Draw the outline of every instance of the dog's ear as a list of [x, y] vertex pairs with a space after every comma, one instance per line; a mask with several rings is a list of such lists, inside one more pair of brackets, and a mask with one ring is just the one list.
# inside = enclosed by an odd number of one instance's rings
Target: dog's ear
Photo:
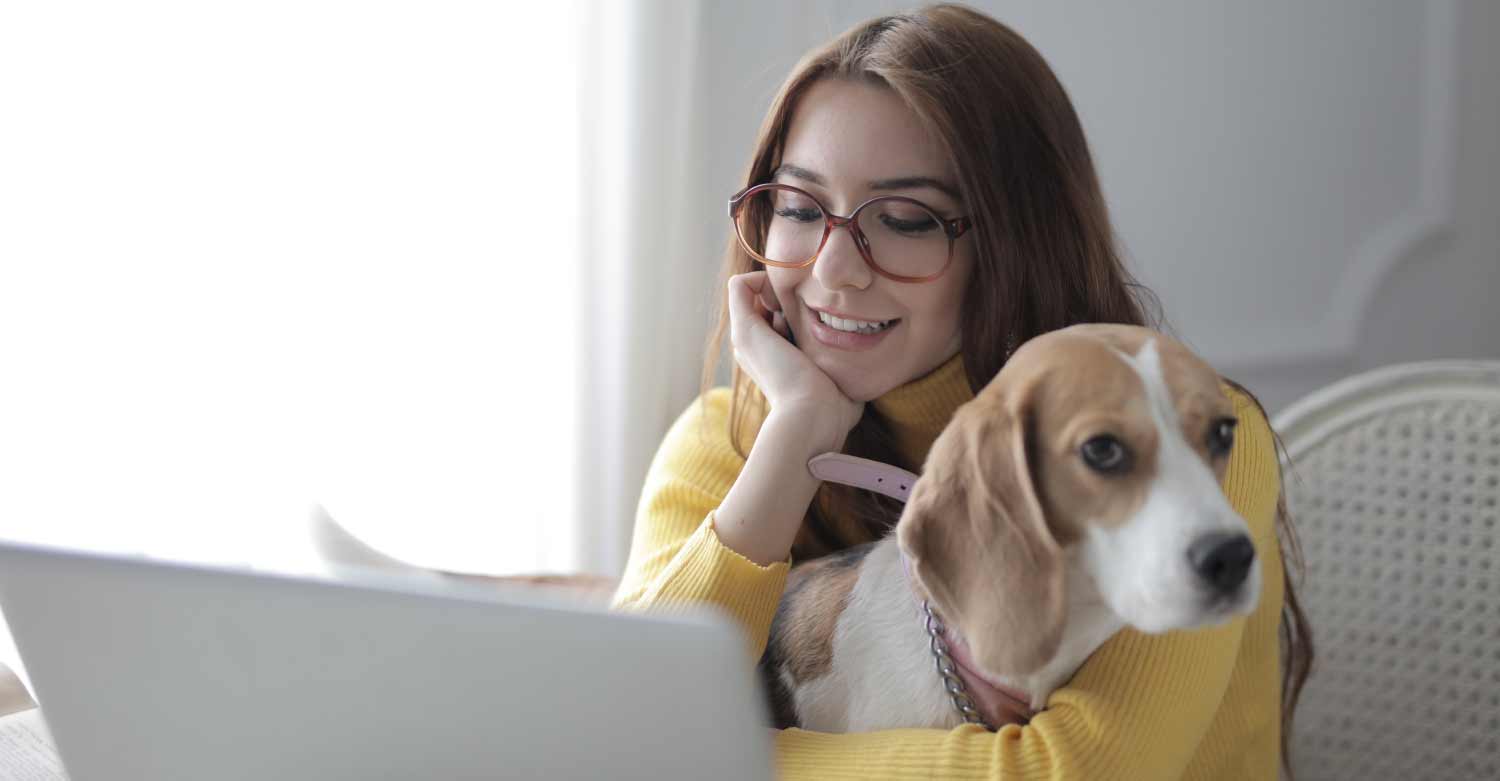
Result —
[[1037, 670], [1055, 654], [1061, 642], [1066, 610], [1063, 555], [1045, 520], [1028, 457], [1026, 407], [1019, 399], [982, 395], [961, 408], [935, 442], [897, 527], [899, 545], [911, 561], [913, 576], [930, 597], [940, 616], [955, 626], [969, 644], [975, 663], [993, 675], [1023, 675]]

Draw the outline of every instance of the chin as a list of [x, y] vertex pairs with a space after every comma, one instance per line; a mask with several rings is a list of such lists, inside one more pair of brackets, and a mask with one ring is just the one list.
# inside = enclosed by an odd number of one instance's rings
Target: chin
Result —
[[846, 368], [841, 371], [824, 369], [842, 393], [851, 400], [857, 402], [871, 402], [895, 387], [882, 378], [865, 375], [860, 375], [858, 370], [850, 370]]
[[866, 384], [862, 383], [852, 386], [840, 380], [834, 379], [835, 384], [844, 395], [853, 401], [863, 403], [873, 401], [881, 394], [872, 392]]

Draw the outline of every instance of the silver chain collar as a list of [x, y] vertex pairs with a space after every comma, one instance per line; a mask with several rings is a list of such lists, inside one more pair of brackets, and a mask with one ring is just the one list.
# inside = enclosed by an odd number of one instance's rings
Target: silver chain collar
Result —
[[943, 638], [945, 628], [930, 606], [929, 601], [924, 599], [922, 603], [922, 608], [926, 615], [926, 630], [930, 638], [930, 647], [936, 662], [936, 666], [944, 685], [955, 707], [965, 722], [978, 724], [993, 732], [995, 728], [986, 722], [970, 696], [948, 651], [947, 643]]

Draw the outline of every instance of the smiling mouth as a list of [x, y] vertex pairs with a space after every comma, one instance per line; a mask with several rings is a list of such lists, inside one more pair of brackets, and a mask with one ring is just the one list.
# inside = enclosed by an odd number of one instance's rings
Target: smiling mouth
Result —
[[881, 321], [871, 321], [837, 317], [821, 311], [812, 309], [820, 323], [829, 328], [841, 332], [868, 335], [879, 333], [890, 329], [900, 322], [900, 317]]

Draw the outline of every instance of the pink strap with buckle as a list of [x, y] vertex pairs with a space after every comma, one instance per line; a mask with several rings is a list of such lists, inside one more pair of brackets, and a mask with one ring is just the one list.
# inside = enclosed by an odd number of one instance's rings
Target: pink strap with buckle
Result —
[[808, 467], [812, 475], [818, 479], [852, 486], [872, 491], [905, 502], [918, 476], [901, 468], [871, 460], [839, 453], [824, 453], [809, 460]]

